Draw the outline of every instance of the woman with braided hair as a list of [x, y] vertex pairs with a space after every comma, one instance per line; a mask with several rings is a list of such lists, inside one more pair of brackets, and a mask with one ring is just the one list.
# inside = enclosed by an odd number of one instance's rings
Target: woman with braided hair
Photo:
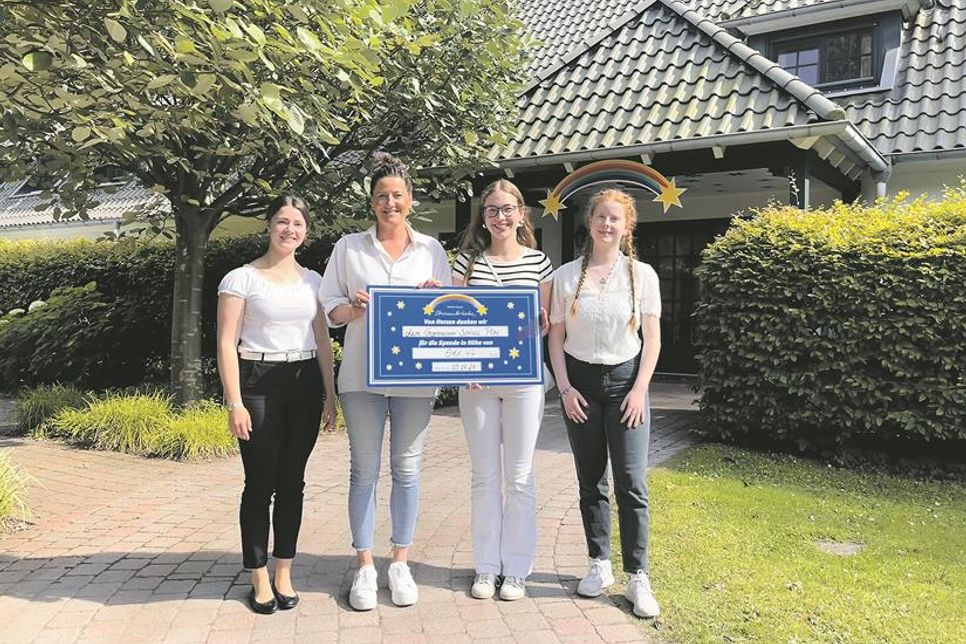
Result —
[[654, 617], [660, 613], [647, 576], [648, 508], [646, 473], [650, 423], [647, 392], [660, 350], [660, 299], [658, 278], [652, 267], [636, 260], [633, 232], [637, 217], [633, 198], [620, 190], [607, 189], [592, 196], [585, 220], [589, 234], [583, 257], [562, 266], [554, 274], [550, 320], [549, 350], [575, 463], [579, 487], [579, 503], [591, 562], [586, 576], [579, 583], [577, 593], [593, 598], [614, 582], [610, 557], [610, 512], [606, 471], [610, 455], [617, 502], [623, 566], [630, 576], [626, 594], [639, 617]]
[[[471, 589], [471, 596], [486, 600], [495, 594], [497, 576], [504, 576], [499, 598], [510, 601], [525, 597], [525, 581], [530, 572], [536, 551], [537, 529], [533, 457], [544, 409], [544, 387], [538, 384], [520, 386], [462, 387], [459, 392], [460, 413], [470, 453], [472, 470], [471, 524], [474, 566], [477, 574]], [[474, 214], [464, 236], [462, 248], [455, 258], [453, 273], [454, 286], [531, 286], [540, 288], [542, 306], [547, 306], [553, 267], [546, 255], [535, 248], [536, 239], [520, 190], [506, 179], [492, 182], [481, 194], [479, 208]]]

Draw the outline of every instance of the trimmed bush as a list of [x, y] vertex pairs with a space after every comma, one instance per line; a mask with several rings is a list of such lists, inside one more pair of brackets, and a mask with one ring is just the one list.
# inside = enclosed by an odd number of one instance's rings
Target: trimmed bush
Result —
[[84, 409], [63, 409], [34, 433], [38, 436], [63, 440], [80, 447], [179, 460], [215, 457], [234, 452], [237, 448], [235, 439], [227, 430], [227, 412], [212, 403], [199, 403], [180, 411], [172, 410], [170, 398], [160, 393], [130, 395], [108, 394], [104, 399], [91, 399]]
[[[60, 291], [70, 302], [61, 302], [62, 309], [72, 306], [75, 315], [83, 315], [95, 327], [75, 336], [65, 336], [56, 347], [25, 347], [5, 361], [5, 368], [0, 369], [0, 389], [13, 390], [25, 384], [60, 381], [86, 388], [123, 387], [149, 380], [166, 382], [170, 349], [173, 272], [173, 244], [169, 242], [95, 242], [80, 240], [65, 242], [13, 242], [0, 240], [0, 312], [27, 308], [33, 301], [53, 299], [52, 293], [63, 288], [83, 288], [94, 282], [94, 292]], [[211, 240], [206, 256], [203, 311], [203, 353], [213, 363], [215, 352], [215, 316], [218, 282], [230, 270], [259, 256], [265, 250], [265, 241], [261, 234]], [[298, 259], [303, 265], [322, 272], [334, 242], [334, 237], [317, 237], [298, 250]], [[77, 368], [57, 376], [31, 369], [30, 362], [36, 352], [54, 362], [75, 362], [88, 369]], [[111, 368], [92, 369], [87, 357], [96, 355]], [[40, 313], [50, 306], [29, 313]]]
[[837, 204], [826, 211], [803, 212], [793, 208], [768, 208], [749, 220], [739, 222], [706, 250], [697, 274], [703, 291], [695, 313], [705, 436], [727, 441], [792, 446], [800, 450], [834, 452], [844, 446], [896, 449], [908, 447], [963, 447], [966, 434], [966, 186], [948, 190], [942, 202], [899, 198], [873, 206]]
[[13, 464], [5, 453], [0, 452], [0, 528], [7, 519], [25, 518], [29, 515], [25, 500], [25, 484], [23, 474]]
[[83, 392], [73, 387], [56, 383], [51, 385], [40, 385], [34, 388], [23, 391], [16, 402], [16, 409], [18, 425], [22, 432], [26, 433], [42, 425], [46, 420], [55, 415], [63, 409], [70, 408], [79, 408], [85, 405], [85, 396]]

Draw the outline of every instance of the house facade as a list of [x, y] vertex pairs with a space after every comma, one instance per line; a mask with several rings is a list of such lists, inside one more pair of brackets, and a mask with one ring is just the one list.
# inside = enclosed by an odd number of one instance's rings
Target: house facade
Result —
[[[579, 253], [584, 206], [591, 191], [574, 196], [557, 218], [541, 217], [540, 201], [566, 175], [596, 160], [623, 159], [644, 162], [688, 190], [681, 197], [683, 207], [664, 211], [650, 193], [630, 187], [638, 202], [637, 244], [640, 257], [654, 266], [661, 279], [663, 351], [657, 370], [670, 373], [695, 372], [690, 317], [697, 291], [693, 273], [701, 251], [735, 216], [774, 201], [810, 208], [841, 200], [893, 195], [901, 191], [936, 196], [966, 173], [966, 0], [522, 0], [521, 15], [541, 43], [532, 62], [532, 80], [519, 97], [520, 115], [515, 139], [490, 154], [495, 166], [475, 178], [476, 189], [498, 177], [509, 177], [522, 189], [537, 221], [543, 248], [559, 266]], [[469, 219], [470, 204], [457, 202], [455, 228], [460, 230]]]

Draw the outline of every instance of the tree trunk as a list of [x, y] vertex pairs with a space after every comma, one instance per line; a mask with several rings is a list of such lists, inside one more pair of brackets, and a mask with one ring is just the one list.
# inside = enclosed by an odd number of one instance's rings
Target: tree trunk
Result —
[[189, 209], [175, 212], [176, 232], [171, 344], [171, 386], [177, 404], [182, 405], [201, 398], [204, 390], [201, 356], [201, 321], [203, 280], [205, 267], [204, 258], [211, 227], [212, 216], [201, 211]]

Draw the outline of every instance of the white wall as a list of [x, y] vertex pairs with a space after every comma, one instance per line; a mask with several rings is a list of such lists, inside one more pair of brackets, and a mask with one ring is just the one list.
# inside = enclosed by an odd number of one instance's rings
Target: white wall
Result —
[[35, 224], [27, 226], [20, 226], [0, 228], [0, 239], [15, 240], [63, 240], [80, 238], [94, 240], [115, 229], [115, 221], [74, 221], [69, 223], [61, 222], [46, 224]]
[[[927, 158], [932, 155], [902, 155], [893, 159], [893, 172], [887, 183], [886, 194], [891, 197], [902, 191], [910, 191], [912, 199], [923, 194], [935, 199], [941, 199], [944, 186], [959, 186], [960, 177], [966, 176], [966, 155], [949, 155], [942, 158]], [[876, 185], [867, 172], [862, 181], [863, 198], [870, 201], [874, 200], [876, 193]]]

